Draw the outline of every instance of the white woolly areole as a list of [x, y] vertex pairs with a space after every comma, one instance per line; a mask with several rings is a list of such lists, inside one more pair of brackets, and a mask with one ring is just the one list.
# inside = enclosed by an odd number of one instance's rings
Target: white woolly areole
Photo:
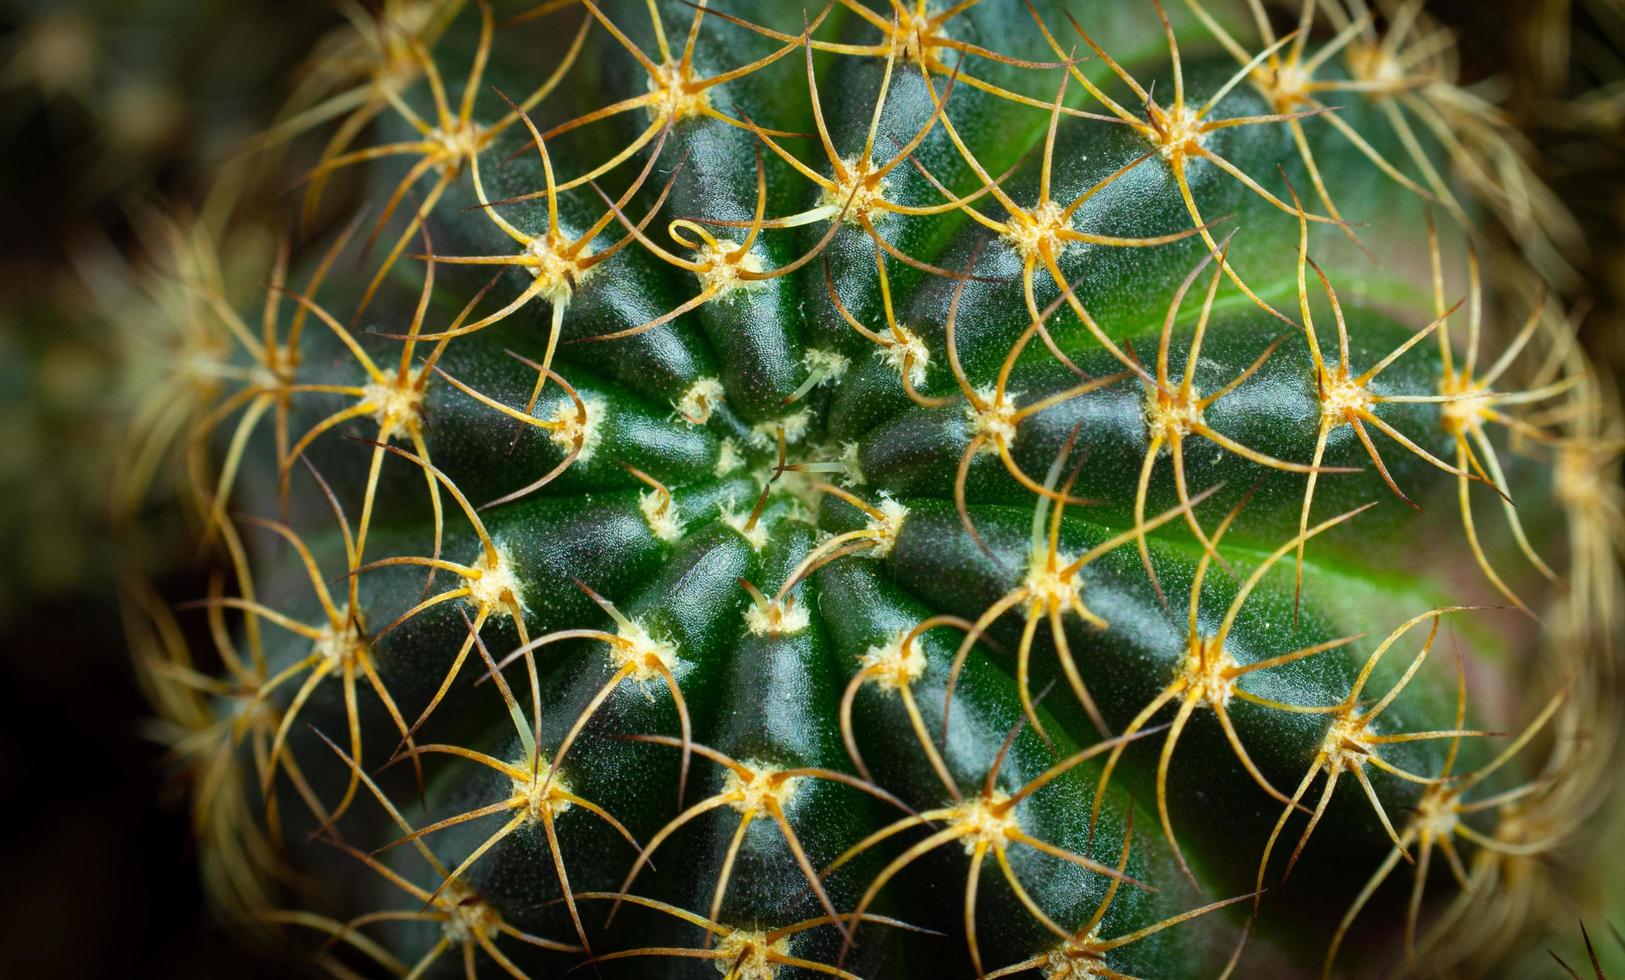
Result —
[[662, 122], [668, 119], [675, 122], [703, 114], [710, 106], [710, 91], [708, 87], [685, 85], [681, 63], [672, 62], [658, 66], [659, 71], [648, 79], [648, 91], [660, 96], [647, 104], [646, 111], [652, 121]]
[[1459, 798], [1460, 790], [1442, 786], [1427, 786], [1416, 807], [1415, 826], [1424, 833], [1428, 833], [1437, 838], [1448, 838], [1454, 834], [1459, 824]]
[[759, 274], [764, 271], [762, 260], [754, 251], [740, 255], [741, 244], [725, 239], [719, 239], [716, 246], [703, 242], [696, 251], [695, 261], [704, 268], [697, 274], [704, 292], [713, 292], [714, 298], [726, 302], [736, 297], [740, 292], [765, 288], [767, 279], [747, 278], [742, 273]]
[[640, 621], [632, 619], [617, 628], [618, 642], [609, 644], [611, 662], [618, 669], [631, 665], [630, 678], [640, 685], [663, 677], [656, 664], [664, 667], [667, 672], [674, 672], [677, 665], [677, 648], [675, 643], [654, 637]]
[[1082, 593], [1082, 583], [1077, 573], [1066, 574], [1066, 570], [1074, 559], [1064, 554], [1057, 554], [1052, 565], [1046, 552], [1038, 552], [1033, 555], [1023, 585], [1031, 599], [1025, 606], [1029, 618], [1042, 614], [1053, 604], [1066, 608]]
[[841, 444], [838, 461], [843, 467], [843, 482], [852, 485], [861, 485], [866, 484], [867, 480], [861, 469], [859, 444], [855, 441]]
[[412, 373], [403, 381], [392, 378], [387, 383], [371, 382], [364, 386], [362, 400], [374, 406], [372, 414], [379, 428], [379, 441], [389, 442], [404, 434], [409, 435], [420, 431], [422, 416], [422, 405], [425, 392], [417, 384], [423, 369]]
[[1440, 423], [1452, 435], [1472, 432], [1475, 424], [1483, 420], [1494, 406], [1494, 393], [1480, 382], [1462, 383], [1450, 383], [1448, 378], [1439, 391], [1443, 395], [1454, 396], [1454, 400], [1440, 403]]
[[795, 602], [793, 595], [782, 602], [770, 600], [764, 604], [752, 603], [747, 607], [744, 617], [747, 629], [754, 635], [795, 635], [810, 626], [810, 611], [804, 604]]
[[1029, 213], [1013, 215], [1008, 231], [1002, 236], [1025, 261], [1046, 254], [1053, 258], [1058, 258], [1070, 243], [1060, 237], [1060, 232], [1070, 229], [1061, 204], [1051, 200], [1045, 200]]
[[755, 759], [739, 761], [739, 766], [747, 771], [743, 775], [731, 767], [725, 771], [722, 795], [731, 798], [730, 805], [739, 812], [764, 812], [770, 802], [782, 808], [789, 802], [806, 776], [780, 777], [778, 769]]
[[1045, 956], [1042, 974], [1044, 980], [1095, 980], [1110, 975], [1109, 967], [1100, 948], [1102, 940], [1097, 929], [1090, 931], [1082, 937], [1072, 937], [1059, 946], [1050, 950]]
[[779, 963], [792, 956], [787, 935], [769, 942], [767, 931], [736, 929], [717, 941], [717, 956], [712, 962], [718, 973], [733, 980], [778, 980]]
[[568, 257], [557, 250], [551, 234], [528, 240], [520, 252], [524, 265], [539, 285], [538, 295], [554, 306], [568, 306], [578, 285], [584, 282], [596, 270], [596, 266], [580, 267], [578, 261], [591, 255], [590, 245], [575, 257]]
[[955, 808], [951, 820], [965, 831], [962, 841], [967, 854], [973, 854], [979, 845], [1002, 847], [1008, 839], [1011, 831], [1020, 831], [1020, 825], [1015, 816], [1014, 808], [1001, 809], [1001, 805], [1009, 801], [1009, 795], [1001, 791], [996, 791], [989, 797], [976, 797]]
[[1323, 737], [1321, 752], [1327, 757], [1327, 772], [1336, 773], [1363, 767], [1375, 748], [1369, 740], [1371, 733], [1365, 722], [1358, 716], [1350, 712], [1338, 712]]
[[317, 638], [313, 642], [313, 651], [335, 667], [357, 663], [368, 653], [368, 643], [363, 633], [350, 621], [340, 626], [325, 625], [319, 629]]
[[725, 476], [737, 470], [744, 465], [744, 460], [738, 450], [737, 442], [731, 437], [725, 437], [720, 444], [717, 463], [714, 472], [717, 477]]
[[752, 445], [761, 449], [776, 449], [779, 434], [782, 428], [786, 444], [793, 445], [799, 443], [806, 435], [811, 425], [813, 416], [810, 409], [804, 409], [790, 415], [758, 423], [752, 427], [749, 440]]
[[873, 533], [873, 546], [867, 550], [866, 555], [877, 558], [883, 558], [891, 552], [901, 531], [909, 512], [909, 508], [883, 492], [874, 506], [880, 511], [880, 517], [871, 517], [867, 523], [867, 529]]
[[1217, 643], [1217, 637], [1200, 637], [1189, 643], [1185, 657], [1176, 675], [1185, 678], [1188, 690], [1199, 691], [1209, 705], [1228, 706], [1233, 698], [1239, 682], [1227, 672], [1239, 665], [1230, 653]]
[[875, 670], [874, 679], [876, 686], [885, 691], [893, 691], [918, 679], [923, 673], [926, 666], [926, 658], [916, 643], [908, 643], [906, 649], [904, 645], [911, 631], [901, 630], [885, 643], [871, 646], [859, 658], [860, 666], [867, 670]]
[[1325, 386], [1321, 396], [1321, 416], [1339, 425], [1351, 422], [1370, 410], [1374, 404], [1373, 396], [1365, 387], [1353, 378], [1335, 377]]
[[844, 376], [850, 365], [850, 359], [836, 351], [808, 347], [802, 358], [802, 363], [812, 373], [822, 375], [818, 383], [820, 385], [838, 380]]
[[442, 154], [438, 169], [443, 173], [457, 173], [469, 161], [476, 157], [480, 149], [481, 129], [477, 123], [466, 123], [455, 122], [452, 126], [445, 128], [437, 127], [430, 129], [426, 135], [428, 142], [437, 146]]
[[1358, 79], [1368, 83], [1378, 92], [1390, 93], [1402, 90], [1408, 85], [1408, 72], [1398, 53], [1392, 50], [1389, 45], [1379, 40], [1358, 39], [1349, 45], [1344, 58], [1345, 64]]
[[[1188, 397], [1182, 397], [1178, 389], [1168, 395], [1157, 389], [1147, 393], [1145, 405], [1145, 415], [1149, 437], [1153, 439], [1161, 439], [1167, 442], [1174, 438], [1189, 435], [1196, 427], [1204, 422], [1204, 415], [1197, 393], [1193, 390]], [[1171, 447], [1165, 446], [1163, 451], [1170, 451]]]
[[725, 390], [719, 378], [714, 377], [703, 377], [696, 381], [672, 406], [682, 419], [692, 425], [702, 425], [708, 421], [714, 409], [724, 398]]
[[972, 436], [986, 436], [978, 450], [979, 454], [998, 452], [1001, 444], [1007, 446], [1014, 442], [1017, 430], [1015, 395], [1009, 392], [1000, 395], [994, 386], [975, 389], [976, 400], [988, 407], [979, 410], [974, 403], [967, 403], [965, 411], [970, 425]]
[[1165, 160], [1192, 155], [1201, 152], [1207, 139], [1207, 134], [1203, 129], [1204, 123], [1197, 109], [1187, 104], [1163, 110], [1158, 107], [1152, 108], [1152, 121], [1157, 131], [1153, 139], [1159, 154]]
[[896, 28], [890, 31], [891, 49], [898, 62], [923, 62], [927, 54], [943, 46], [941, 42], [934, 41], [938, 34], [934, 28], [929, 14], [912, 9], [912, 5], [908, 5]]
[[902, 325], [892, 328], [893, 342], [877, 349], [877, 355], [901, 380], [906, 368], [908, 384], [916, 388], [924, 384], [930, 360], [930, 353], [922, 338]]
[[844, 178], [837, 176], [832, 178], [833, 187], [822, 187], [818, 203], [821, 208], [834, 208], [839, 215], [844, 208], [844, 222], [857, 225], [865, 216], [871, 216], [871, 220], [878, 220], [888, 214], [878, 206], [885, 204], [886, 179], [871, 180], [871, 168], [869, 162], [854, 157], [841, 160], [840, 171], [844, 172]]
[[579, 439], [580, 449], [576, 462], [585, 463], [593, 456], [601, 441], [604, 410], [602, 400], [595, 397], [583, 396], [580, 410], [573, 399], [566, 399], [558, 403], [548, 420], [558, 426], [549, 432], [549, 439], [568, 452], [573, 450]]
[[751, 516], [749, 511], [736, 511], [734, 502], [731, 498], [719, 507], [718, 514], [720, 520], [741, 535], [753, 549], [758, 551], [767, 543], [767, 530], [759, 523], [753, 526], [747, 526]]
[[500, 914], [466, 885], [455, 880], [443, 889], [435, 904], [448, 914], [442, 925], [442, 931], [447, 940], [456, 945], [467, 945], [482, 937], [487, 937], [497, 929], [501, 922]]
[[649, 490], [640, 494], [639, 501], [640, 509], [651, 531], [658, 539], [669, 542], [678, 540], [682, 536], [684, 527], [676, 502], [666, 493], [655, 490]]
[[509, 599], [523, 611], [524, 605], [520, 584], [504, 551], [498, 547], [494, 561], [483, 552], [472, 566], [479, 574], [464, 580], [469, 592], [468, 601], [478, 608], [483, 607], [495, 612], [512, 612], [508, 608]]
[[512, 763], [515, 769], [527, 773], [526, 777], [512, 779], [511, 806], [522, 813], [530, 823], [538, 822], [546, 816], [556, 816], [570, 809], [572, 802], [568, 799], [571, 789], [563, 774], [555, 772], [548, 778], [549, 762], [544, 757], [535, 768], [539, 774], [533, 779], [529, 774], [533, 768], [531, 759], [522, 759]]

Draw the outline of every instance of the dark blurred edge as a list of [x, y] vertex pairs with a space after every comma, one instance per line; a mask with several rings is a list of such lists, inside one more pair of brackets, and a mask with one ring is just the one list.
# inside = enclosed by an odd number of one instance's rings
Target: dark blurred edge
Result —
[[[161, 749], [141, 734], [149, 709], [136, 688], [112, 591], [118, 546], [97, 525], [99, 489], [81, 471], [46, 483], [56, 511], [0, 480], [0, 508], [11, 510], [0, 532], [0, 590], [0, 792], [6, 801], [0, 843], [0, 976], [20, 978], [146, 978], [254, 980], [310, 974], [305, 957], [250, 949], [212, 917], [202, 892], [184, 796], [162, 768]], [[215, 164], [235, 142], [270, 120], [287, 90], [287, 80], [318, 38], [339, 20], [337, 5], [326, 0], [0, 0], [0, 53], [15, 58], [20, 34], [41, 17], [78, 12], [98, 40], [98, 93], [111, 101], [144, 83], [164, 87], [192, 103], [186, 114], [121, 166], [105, 124], [79, 100], [13, 85], [0, 91], [0, 311], [24, 336], [10, 338], [6, 359], [25, 358], [74, 333], [60, 311], [68, 247], [89, 234], [127, 243], [129, 206], [141, 200], [201, 201]], [[37, 404], [48, 466], [70, 466], [85, 419]], [[47, 574], [31, 564], [14, 538], [43, 533], [77, 552], [63, 558], [67, 573]], [[33, 396], [27, 364], [0, 364], [0, 387], [13, 406]], [[163, 595], [178, 600], [204, 594], [203, 572], [193, 569], [154, 583]], [[240, 119], [240, 129], [221, 134], [209, 124]]]

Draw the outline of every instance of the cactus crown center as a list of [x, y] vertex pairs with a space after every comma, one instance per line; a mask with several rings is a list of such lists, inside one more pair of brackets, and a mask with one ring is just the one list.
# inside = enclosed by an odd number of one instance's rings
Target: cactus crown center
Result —
[[[810, 409], [803, 409], [792, 414], [762, 421], [752, 426], [748, 439], [749, 444], [759, 449], [768, 450], [776, 448], [781, 434], [786, 445], [795, 445], [804, 439], [813, 422], [813, 415]], [[787, 477], [793, 470], [780, 475]]]

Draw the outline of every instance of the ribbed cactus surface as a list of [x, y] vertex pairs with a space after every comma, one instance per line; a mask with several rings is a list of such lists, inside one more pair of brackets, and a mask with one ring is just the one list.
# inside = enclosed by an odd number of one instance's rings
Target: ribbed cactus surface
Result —
[[1604, 389], [1502, 228], [1545, 202], [1506, 123], [1457, 82], [1450, 37], [1411, 5], [1110, 2], [842, 0], [817, 9], [776, 0], [581, 0], [540, 4], [387, 1], [318, 48], [287, 115], [249, 152], [303, 154], [295, 231], [270, 265], [262, 308], [235, 310], [193, 269], [204, 328], [151, 411], [186, 438], [189, 479], [220, 571], [186, 616], [214, 647], [188, 654], [157, 601], [146, 601], [149, 685], [193, 771], [204, 867], [226, 904], [287, 929], [338, 970], [533, 975], [1195, 977], [1505, 970], [1557, 891], [1550, 860], [1595, 805], [1611, 713], [1602, 681], [1619, 584], [1603, 527], [1616, 500]]

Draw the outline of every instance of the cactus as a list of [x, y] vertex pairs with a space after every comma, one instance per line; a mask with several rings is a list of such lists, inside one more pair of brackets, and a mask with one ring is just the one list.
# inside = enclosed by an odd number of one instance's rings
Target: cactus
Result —
[[205, 869], [221, 904], [245, 919], [310, 937], [317, 961], [339, 972], [789, 976], [1287, 976], [1387, 969], [1476, 974], [1504, 969], [1550, 919], [1573, 921], [1558, 864], [1608, 795], [1619, 580], [1618, 410], [1531, 266], [1561, 251], [1564, 216], [1536, 181], [1529, 149], [1487, 103], [1457, 84], [1448, 34], [1412, 6], [1295, 2], [1281, 26], [1258, 3], [843, 0], [815, 10], [778, 2], [388, 0], [320, 47], [287, 113], [249, 151], [313, 154], [299, 181], [301, 241], [278, 250], [259, 310], [237, 310], [210, 284], [205, 240], [186, 245], [200, 308], [137, 469], [184, 474], [218, 568], [206, 593], [176, 613], [133, 591], [131, 639], [193, 797]]

